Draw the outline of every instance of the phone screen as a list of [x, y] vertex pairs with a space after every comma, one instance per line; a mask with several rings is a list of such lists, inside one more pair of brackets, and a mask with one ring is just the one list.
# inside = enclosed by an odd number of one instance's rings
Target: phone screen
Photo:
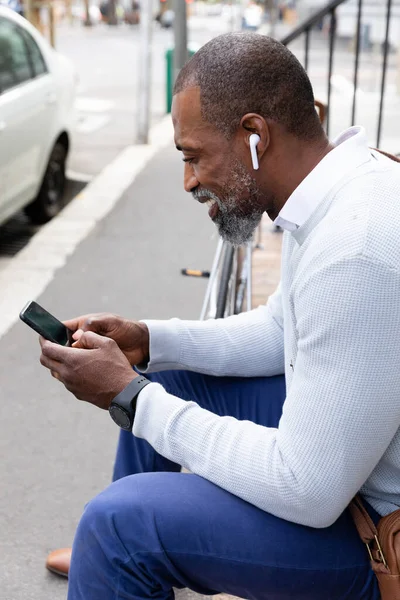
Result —
[[69, 345], [73, 342], [72, 337], [73, 332], [68, 329], [57, 319], [35, 302], [31, 301], [23, 309], [20, 314], [20, 318], [27, 324], [46, 339], [64, 346]]

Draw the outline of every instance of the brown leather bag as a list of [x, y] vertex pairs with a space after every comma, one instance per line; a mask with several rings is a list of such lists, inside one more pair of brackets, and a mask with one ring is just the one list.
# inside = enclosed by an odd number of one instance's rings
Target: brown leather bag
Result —
[[377, 577], [382, 600], [400, 600], [400, 509], [386, 516], [381, 518], [376, 527], [364, 506], [361, 498], [358, 494], [349, 506], [350, 511], [361, 539], [366, 545], [371, 561], [371, 565], [374, 572]]

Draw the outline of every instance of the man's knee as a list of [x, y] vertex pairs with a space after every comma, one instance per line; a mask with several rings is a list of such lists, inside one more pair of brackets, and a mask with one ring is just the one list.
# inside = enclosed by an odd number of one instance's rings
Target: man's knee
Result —
[[126, 560], [134, 552], [138, 552], [149, 549], [152, 544], [154, 525], [154, 504], [151, 500], [143, 491], [141, 483], [145, 483], [146, 474], [139, 474], [123, 478], [115, 482], [94, 498], [86, 506], [78, 526], [75, 540], [74, 551], [79, 552], [79, 549], [85, 547], [85, 551], [97, 548], [106, 553], [118, 554], [120, 560]]
[[[164, 563], [164, 552], [158, 535], [154, 509], [161, 502], [151, 492], [154, 485], [148, 480], [148, 474], [140, 474], [123, 478], [114, 483], [88, 503], [78, 526], [73, 548], [70, 575], [70, 599], [102, 597], [130, 597], [145, 598], [154, 596], [155, 588], [160, 586], [158, 578], [162, 579], [162, 584], [165, 589], [165, 598], [170, 598], [173, 584], [169, 584], [168, 571]], [[165, 579], [161, 577], [164, 571]]]
[[110, 500], [107, 487], [107, 489], [91, 500], [86, 506], [79, 522], [75, 536], [74, 547], [74, 554], [82, 552], [86, 554], [89, 552], [95, 552], [102, 540], [108, 539], [111, 532], [111, 526], [116, 508]]

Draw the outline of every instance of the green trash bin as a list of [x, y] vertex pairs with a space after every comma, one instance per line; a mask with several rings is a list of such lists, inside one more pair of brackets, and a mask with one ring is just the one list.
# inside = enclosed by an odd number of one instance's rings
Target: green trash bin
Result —
[[[174, 50], [175, 49], [171, 48], [166, 50], [165, 56], [166, 64], [166, 112], [169, 113], [171, 112], [172, 99], [173, 85], [173, 60]], [[188, 50], [188, 57], [190, 58], [194, 55], [198, 48], [190, 47]]]

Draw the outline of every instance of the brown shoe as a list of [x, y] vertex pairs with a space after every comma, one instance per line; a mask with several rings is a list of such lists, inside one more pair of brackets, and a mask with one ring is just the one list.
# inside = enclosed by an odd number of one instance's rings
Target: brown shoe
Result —
[[64, 548], [53, 551], [49, 554], [46, 561], [46, 568], [52, 572], [56, 574], [64, 577], [68, 577], [69, 569], [70, 566], [72, 549], [70, 548]]

